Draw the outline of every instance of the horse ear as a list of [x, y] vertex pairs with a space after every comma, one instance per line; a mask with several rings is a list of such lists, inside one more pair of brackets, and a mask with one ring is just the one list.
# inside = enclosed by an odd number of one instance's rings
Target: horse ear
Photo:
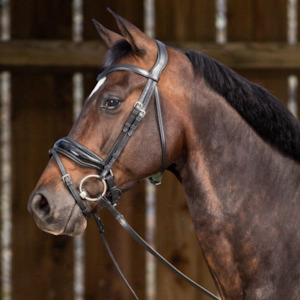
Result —
[[131, 23], [118, 15], [109, 8], [106, 9], [112, 14], [116, 21], [120, 31], [123, 36], [131, 46], [134, 52], [139, 53], [143, 53], [148, 51], [146, 50], [152, 50], [152, 48], [155, 52], [157, 48], [156, 44], [153, 39], [152, 39]]
[[92, 19], [93, 22], [100, 36], [107, 46], [110, 48], [117, 42], [122, 39], [124, 39], [121, 35], [110, 30], [106, 28], [97, 21], [94, 19]]

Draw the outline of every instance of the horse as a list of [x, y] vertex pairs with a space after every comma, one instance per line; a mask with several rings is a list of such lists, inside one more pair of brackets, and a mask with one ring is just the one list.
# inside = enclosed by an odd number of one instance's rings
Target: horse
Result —
[[139, 182], [165, 170], [174, 173], [182, 185], [199, 244], [222, 299], [300, 299], [300, 186], [300, 124], [282, 103], [263, 88], [249, 81], [215, 60], [199, 52], [192, 50], [185, 52], [169, 47], [149, 37], [128, 21], [113, 13], [120, 32], [114, 32], [94, 21], [100, 36], [108, 48], [103, 69], [96, 86], [86, 101], [68, 136], [58, 141], [51, 152], [52, 156], [29, 199], [28, 208], [40, 229], [55, 235], [63, 234], [73, 236], [83, 233], [86, 227], [88, 215], [100, 209], [99, 195], [108, 195], [112, 201], [118, 201], [122, 192], [127, 191]]

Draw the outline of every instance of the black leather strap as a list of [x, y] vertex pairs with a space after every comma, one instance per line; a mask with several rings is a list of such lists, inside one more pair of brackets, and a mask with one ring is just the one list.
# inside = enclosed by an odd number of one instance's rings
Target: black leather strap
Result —
[[133, 72], [146, 78], [148, 78], [154, 81], [158, 81], [160, 79], [150, 72], [144, 69], [140, 68], [139, 67], [126, 64], [119, 64], [117, 65], [113, 65], [105, 70], [97, 76], [97, 80], [99, 80], [103, 77], [115, 71], [128, 71]]
[[156, 86], [155, 91], [155, 96], [157, 112], [158, 121], [160, 137], [161, 138], [162, 154], [162, 162], [161, 173], [163, 173], [166, 167], [166, 143], [164, 127], [163, 122], [161, 107], [160, 98], [158, 91], [158, 89]]
[[97, 213], [93, 213], [93, 215], [102, 240], [107, 251], [117, 270], [124, 282], [127, 286], [133, 295], [136, 300], [140, 300], [139, 299], [131, 286], [124, 275], [119, 266], [111, 250], [106, 238], [104, 234], [104, 226], [98, 214]]
[[53, 148], [51, 151], [50, 149], [50, 154], [54, 157], [57, 163], [62, 175], [62, 179], [66, 184], [70, 192], [74, 199], [75, 199], [76, 203], [80, 208], [85, 217], [89, 217], [90, 215], [87, 208], [83, 202], [78, 192], [75, 188], [68, 173], [66, 171], [58, 154]]
[[99, 197], [99, 202], [106, 208], [111, 212], [116, 219], [127, 232], [142, 246], [156, 258], [167, 267], [182, 279], [211, 298], [215, 300], [222, 300], [216, 296], [206, 289], [188, 277], [175, 267], [161, 255], [154, 249], [140, 236], [138, 234], [128, 223], [122, 214], [120, 214], [118, 210], [104, 197]]
[[156, 41], [158, 49], [158, 56], [156, 62], [150, 72], [134, 66], [128, 65], [113, 65], [107, 69], [98, 76], [98, 80], [104, 76], [114, 71], [120, 70], [131, 71], [148, 78], [147, 82], [144, 89], [131, 114], [125, 124], [122, 131], [118, 137], [104, 161], [105, 167], [101, 174], [102, 178], [106, 176], [111, 168], [122, 152], [130, 138], [138, 127], [144, 116], [152, 95], [155, 94], [159, 125], [160, 134], [162, 145], [162, 173], [165, 168], [165, 158], [166, 152], [165, 139], [161, 110], [159, 95], [157, 88], [157, 83], [163, 70], [166, 67], [168, 59], [168, 55], [164, 44], [159, 41]]

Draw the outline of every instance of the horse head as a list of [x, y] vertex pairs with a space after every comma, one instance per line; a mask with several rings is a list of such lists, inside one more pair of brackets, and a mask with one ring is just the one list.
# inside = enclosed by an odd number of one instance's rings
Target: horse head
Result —
[[[68, 136], [55, 144], [54, 149], [50, 152], [52, 156], [30, 198], [28, 206], [37, 224], [42, 230], [54, 234], [76, 235], [82, 233], [86, 226], [86, 215], [100, 208], [96, 200], [99, 195], [106, 194], [106, 189], [117, 201], [121, 193], [129, 189], [142, 180], [174, 165], [182, 152], [184, 138], [182, 125], [184, 121], [185, 110], [183, 105], [186, 92], [187, 80], [181, 77], [182, 72], [193, 72], [186, 62], [186, 56], [172, 49], [166, 49], [163, 44], [150, 38], [128, 21], [113, 13], [121, 34], [110, 31], [96, 21], [94, 23], [101, 38], [109, 48], [102, 72], [94, 89], [87, 99]], [[72, 184], [73, 194], [67, 187], [68, 182]], [[78, 198], [77, 203], [73, 198]]]

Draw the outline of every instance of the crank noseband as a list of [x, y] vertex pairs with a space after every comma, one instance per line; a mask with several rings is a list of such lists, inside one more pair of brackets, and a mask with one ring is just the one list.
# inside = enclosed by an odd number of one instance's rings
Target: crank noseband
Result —
[[[85, 216], [89, 216], [83, 200], [96, 201], [104, 196], [111, 201], [114, 206], [117, 203], [121, 195], [121, 190], [116, 187], [112, 171], [112, 166], [121, 154], [129, 140], [145, 116], [147, 107], [153, 94], [155, 99], [158, 121], [158, 126], [160, 135], [162, 151], [162, 165], [160, 174], [149, 179], [152, 183], [156, 184], [160, 183], [161, 176], [166, 167], [166, 147], [164, 130], [161, 109], [160, 99], [157, 85], [161, 73], [167, 65], [168, 57], [165, 45], [157, 40], [157, 59], [154, 65], [150, 71], [135, 66], [124, 64], [113, 65], [103, 71], [96, 79], [99, 80], [111, 73], [115, 71], [126, 71], [133, 72], [148, 79], [139, 100], [134, 105], [133, 109], [122, 130], [112, 147], [104, 159], [81, 144], [69, 137], [65, 137], [57, 141], [50, 153], [55, 159], [59, 167], [63, 179], [76, 202], [80, 207]], [[75, 188], [62, 162], [59, 154], [63, 155], [80, 165], [87, 168], [95, 169], [98, 174], [89, 175], [83, 178], [80, 183], [78, 189]], [[83, 188], [83, 182], [90, 178], [96, 178], [103, 182], [104, 190], [98, 197], [90, 197]]]

